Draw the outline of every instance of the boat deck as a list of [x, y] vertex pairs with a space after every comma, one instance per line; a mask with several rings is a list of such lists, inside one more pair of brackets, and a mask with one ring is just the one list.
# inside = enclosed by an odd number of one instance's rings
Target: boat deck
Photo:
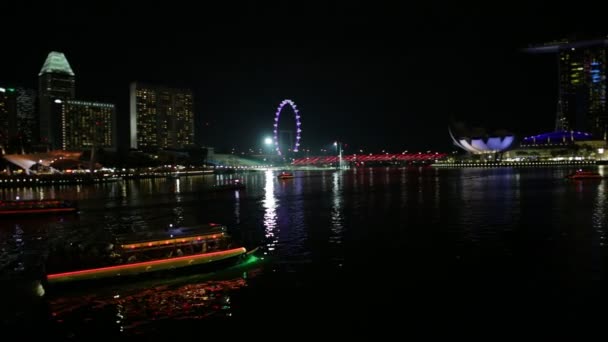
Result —
[[225, 234], [227, 230], [227, 226], [211, 223], [194, 226], [182, 227], [170, 227], [164, 231], [155, 231], [121, 235], [115, 237], [115, 240], [118, 245], [123, 245], [138, 244], [164, 240], [165, 241], [170, 240], [185, 239], [192, 240], [192, 238], [213, 236], [211, 235]]

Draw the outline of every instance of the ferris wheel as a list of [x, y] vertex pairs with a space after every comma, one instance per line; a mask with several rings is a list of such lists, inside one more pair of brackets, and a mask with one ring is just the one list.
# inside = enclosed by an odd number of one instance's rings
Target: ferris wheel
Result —
[[300, 144], [301, 136], [301, 126], [300, 115], [296, 105], [291, 99], [286, 99], [281, 102], [277, 108], [275, 115], [274, 122], [274, 131], [273, 139], [276, 151], [279, 156], [283, 154], [280, 148], [279, 139], [279, 131], [278, 131], [280, 116], [283, 109], [286, 105], [290, 105], [293, 110], [295, 118], [296, 127], [296, 131], [295, 142], [291, 150], [294, 152], [298, 152]]

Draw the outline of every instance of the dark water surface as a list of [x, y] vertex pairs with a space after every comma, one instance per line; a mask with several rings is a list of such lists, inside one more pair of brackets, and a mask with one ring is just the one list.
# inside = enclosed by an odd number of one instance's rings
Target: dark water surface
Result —
[[[346, 320], [350, 326], [374, 327], [378, 321], [397, 330], [404, 322], [485, 321], [519, 318], [556, 323], [605, 318], [595, 310], [606, 305], [608, 181], [568, 181], [563, 179], [573, 168], [486, 169], [376, 168], [344, 171], [299, 171], [292, 180], [278, 180], [273, 171], [173, 179], [133, 180], [99, 185], [0, 190], [1, 198], [60, 198], [79, 201], [80, 215], [14, 218], [0, 220], [0, 267], [2, 286], [0, 316], [5, 327], [26, 331], [31, 327], [52, 337], [82, 339], [87, 336], [157, 336], [183, 333], [225, 322], [305, 322], [341, 329], [338, 321]], [[73, 240], [99, 240], [117, 234], [164, 229], [170, 224], [192, 225], [207, 222], [227, 223], [232, 235], [251, 244], [264, 245], [266, 258], [257, 263], [234, 268], [210, 275], [195, 275], [92, 289], [82, 288], [70, 293], [37, 295], [30, 281], [36, 275], [50, 245]], [[209, 186], [240, 177], [248, 185], [245, 191], [209, 192]], [[608, 174], [607, 167], [599, 167], [601, 173]]]

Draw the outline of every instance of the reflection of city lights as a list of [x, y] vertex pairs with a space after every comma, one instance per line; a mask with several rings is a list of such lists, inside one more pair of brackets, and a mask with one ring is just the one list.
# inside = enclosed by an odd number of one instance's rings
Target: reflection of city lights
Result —
[[337, 244], [342, 244], [343, 219], [342, 210], [341, 185], [340, 178], [343, 174], [337, 172], [333, 174], [333, 188], [332, 195], [333, 199], [332, 204], [331, 218], [332, 224], [332, 235], [329, 241]]
[[[604, 209], [608, 203], [608, 199], [606, 195], [605, 182], [602, 182], [598, 185], [598, 189], [594, 205], [594, 213], [592, 217], [593, 219], [593, 225], [597, 232], [600, 233], [600, 239], [606, 239], [606, 227], [605, 229], [606, 215]], [[604, 245], [603, 241], [601, 244]]]
[[174, 320], [191, 320], [205, 317], [232, 316], [232, 310], [230, 293], [246, 286], [247, 282], [241, 276], [233, 279], [214, 281], [207, 281], [169, 282], [170, 286], [155, 286], [151, 288], [137, 288], [123, 292], [120, 296], [107, 296], [103, 294], [88, 294], [84, 297], [80, 296], [54, 299], [49, 303], [53, 308], [53, 319], [62, 322], [82, 322], [83, 318], [81, 314], [84, 310], [89, 311], [107, 312], [110, 308], [114, 308], [114, 314], [105, 319], [115, 324], [120, 331], [131, 331], [136, 333], [143, 327], [151, 323], [150, 314], [157, 319]]
[[272, 170], [267, 170], [265, 180], [266, 181], [265, 188], [265, 194], [263, 202], [263, 206], [265, 209], [264, 220], [264, 224], [266, 236], [270, 240], [267, 245], [269, 251], [274, 250], [275, 243], [278, 242], [276, 235], [277, 220], [277, 216], [276, 212], [277, 206], [276, 199], [274, 195], [274, 176]]
[[236, 223], [239, 224], [240, 224], [240, 194], [239, 190], [235, 190], [234, 194], [235, 196], [235, 215]]

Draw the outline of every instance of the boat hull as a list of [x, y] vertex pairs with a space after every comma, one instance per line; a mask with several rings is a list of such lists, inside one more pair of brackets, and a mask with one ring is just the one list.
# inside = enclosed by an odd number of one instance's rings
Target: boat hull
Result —
[[227, 265], [238, 260], [247, 254], [245, 247], [240, 247], [222, 251], [192, 255], [178, 257], [151, 261], [139, 262], [121, 265], [89, 269], [85, 270], [50, 274], [46, 275], [46, 283], [50, 286], [57, 286], [75, 283], [90, 282], [101, 282], [111, 280], [129, 279], [135, 277], [158, 274], [169, 272], [188, 270], [196, 268], [207, 268], [215, 266]]
[[33, 215], [58, 214], [66, 213], [64, 214], [75, 213], [79, 210], [76, 208], [46, 208], [44, 209], [27, 209], [5, 210], [0, 210], [0, 217], [5, 216]]
[[594, 171], [590, 171], [578, 170], [577, 171], [573, 173], [566, 176], [567, 179], [576, 180], [599, 180], [603, 179], [603, 176], [599, 173]]

